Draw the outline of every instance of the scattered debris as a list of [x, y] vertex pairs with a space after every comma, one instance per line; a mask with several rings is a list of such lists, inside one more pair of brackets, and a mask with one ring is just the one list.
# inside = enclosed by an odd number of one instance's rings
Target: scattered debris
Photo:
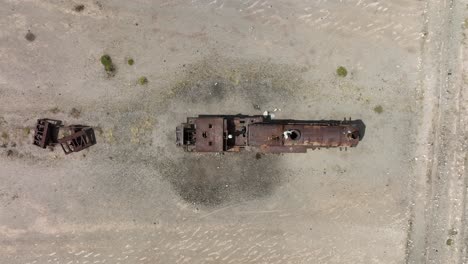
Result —
[[[66, 127], [62, 126], [62, 121], [50, 119], [38, 119], [34, 136], [33, 144], [42, 148], [49, 148], [52, 152], [54, 149], [54, 145], [60, 144], [66, 155], [73, 152], [77, 152], [96, 144], [96, 141], [94, 131], [90, 126], [74, 125]], [[64, 137], [59, 139], [58, 137], [60, 129], [67, 129], [70, 131], [70, 135]]]
[[138, 84], [142, 85], [146, 85], [148, 83], [148, 79], [145, 77], [143, 76], [138, 79]]
[[34, 34], [28, 30], [28, 32], [25, 36], [25, 39], [29, 41], [29, 42], [33, 42], [36, 38], [35, 34]]
[[77, 12], [80, 12], [84, 10], [85, 8], [86, 7], [82, 4], [78, 4], [74, 6], [73, 10]]
[[291, 120], [272, 120], [269, 115], [265, 116], [223, 115], [201, 115], [197, 117], [189, 117], [186, 122], [176, 128], [176, 145], [183, 147], [185, 151], [194, 152], [238, 152], [244, 150], [254, 150], [260, 153], [304, 153], [309, 149], [337, 147], [342, 148], [355, 147], [364, 136], [365, 126], [361, 120], [346, 120], [342, 121], [332, 120], [309, 121]]
[[346, 77], [348, 73], [346, 68], [342, 66], [341, 66], [337, 68], [336, 72], [338, 76], [342, 77]]
[[263, 117], [271, 119], [274, 119], [275, 118], [275, 114], [268, 111], [264, 111], [263, 116]]
[[256, 110], [261, 110], [261, 109], [260, 105], [256, 104], [253, 104], [253, 108]]

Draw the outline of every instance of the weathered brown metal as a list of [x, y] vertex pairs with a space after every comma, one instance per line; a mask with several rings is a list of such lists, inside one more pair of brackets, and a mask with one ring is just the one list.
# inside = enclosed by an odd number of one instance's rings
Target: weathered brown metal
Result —
[[195, 139], [197, 143], [195, 146], [195, 151], [200, 152], [221, 152], [224, 150], [223, 146], [225, 145], [223, 136], [225, 132], [227, 127], [223, 118], [217, 118], [215, 117], [211, 118], [195, 119], [195, 125], [202, 133], [195, 133]]
[[94, 131], [91, 127], [83, 126], [70, 126], [69, 129], [72, 134], [68, 136], [62, 138], [58, 140], [63, 150], [67, 155], [74, 152], [78, 152], [95, 144], [96, 142]]
[[33, 144], [42, 148], [46, 148], [47, 146], [52, 145], [57, 143], [57, 138], [58, 132], [62, 122], [58, 120], [48, 119], [38, 119], [37, 122], [36, 126], [33, 140]]
[[[62, 126], [62, 121], [58, 120], [48, 119], [39, 119], [38, 118], [33, 141], [33, 144], [42, 148], [46, 148], [48, 146], [52, 146], [56, 144], [60, 144], [66, 155], [73, 152], [77, 152], [96, 144], [96, 141], [94, 131], [91, 127], [87, 126], [77, 125], [73, 125], [66, 127]], [[58, 139], [59, 131], [59, 130], [63, 129], [68, 129], [71, 135]]]
[[330, 120], [312, 121], [290, 120], [272, 120], [268, 117], [260, 116], [203, 116], [187, 118], [187, 121], [176, 128], [177, 145], [184, 147], [185, 151], [206, 152], [234, 152], [249, 149], [267, 153], [303, 153], [308, 149], [338, 147], [355, 147], [363, 137], [365, 128], [364, 123], [360, 120], [346, 120], [342, 121]]

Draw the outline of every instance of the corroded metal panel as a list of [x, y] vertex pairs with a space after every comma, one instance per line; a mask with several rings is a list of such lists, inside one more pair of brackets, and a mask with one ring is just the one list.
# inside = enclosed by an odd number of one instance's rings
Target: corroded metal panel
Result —
[[58, 140], [65, 154], [69, 154], [73, 152], [78, 152], [95, 144], [96, 142], [94, 131], [91, 127], [81, 126], [70, 126], [69, 129], [72, 134], [68, 136], [62, 138]]
[[[38, 119], [33, 140], [33, 144], [42, 148], [51, 147], [57, 144], [60, 144], [65, 154], [69, 154], [73, 152], [77, 152], [96, 144], [96, 140], [93, 128], [87, 126], [79, 125], [63, 126], [61, 120], [43, 119]], [[69, 130], [70, 135], [58, 139], [59, 131], [64, 129]]]
[[176, 128], [177, 146], [183, 146], [186, 151], [207, 152], [237, 152], [248, 149], [266, 153], [300, 153], [307, 152], [307, 149], [342, 147], [355, 147], [364, 136], [365, 124], [360, 120], [351, 121], [323, 120], [318, 121], [308, 120], [272, 120], [268, 117], [258, 116], [227, 116], [209, 116], [189, 117], [186, 122]]
[[207, 117], [209, 118], [199, 118], [195, 120], [196, 133], [195, 136], [195, 151], [200, 152], [222, 152], [224, 149], [224, 118]]

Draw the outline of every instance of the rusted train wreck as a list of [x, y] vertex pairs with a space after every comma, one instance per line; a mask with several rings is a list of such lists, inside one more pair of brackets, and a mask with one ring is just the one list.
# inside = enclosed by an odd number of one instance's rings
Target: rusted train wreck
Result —
[[273, 120], [268, 117], [260, 116], [245, 116], [241, 115], [227, 116], [200, 115], [200, 116], [187, 118], [187, 122], [182, 124], [176, 128], [176, 144], [189, 152], [237, 152], [245, 150], [252, 150], [267, 153], [305, 153], [309, 149], [338, 147], [340, 148], [355, 147], [364, 136], [365, 126], [361, 120], [346, 120], [342, 121], [330, 120], [311, 121], [295, 120]]

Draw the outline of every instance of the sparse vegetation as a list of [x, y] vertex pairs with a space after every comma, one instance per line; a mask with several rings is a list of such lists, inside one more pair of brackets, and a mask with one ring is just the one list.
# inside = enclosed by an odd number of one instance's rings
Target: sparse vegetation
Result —
[[138, 84], [142, 85], [146, 85], [148, 83], [148, 79], [144, 76], [140, 77], [138, 80]]
[[74, 6], [73, 10], [77, 12], [80, 12], [84, 10], [85, 6], [82, 4], [78, 4]]
[[96, 127], [95, 128], [95, 129], [99, 134], [100, 135], [104, 134], [103, 133], [103, 129], [99, 126], [98, 126]]
[[449, 230], [449, 235], [453, 236], [458, 234], [458, 231], [454, 228], [453, 228]]
[[134, 59], [130, 58], [127, 60], [128, 65], [132, 66], [134, 63]]
[[2, 132], [1, 136], [2, 138], [2, 139], [6, 140], [10, 137], [9, 136], [7, 132]]
[[375, 112], [379, 114], [380, 114], [384, 111], [382, 106], [380, 105], [377, 106], [373, 108], [375, 109], [373, 109], [374, 111]]
[[55, 108], [52, 108], [49, 110], [51, 113], [56, 114], [60, 112], [60, 109], [57, 107], [53, 107]]
[[105, 70], [111, 77], [115, 72], [115, 67], [110, 56], [106, 54], [102, 56], [100, 60], [105, 69]]
[[33, 42], [36, 38], [35, 34], [34, 34], [28, 30], [28, 32], [25, 36], [25, 39], [29, 41], [29, 42]]
[[341, 66], [337, 68], [336, 72], [338, 76], [342, 77], [346, 77], [348, 73], [346, 68], [342, 66]]
[[70, 116], [74, 117], [75, 118], [79, 118], [81, 114], [81, 111], [75, 108], [72, 108], [70, 112]]
[[23, 127], [23, 132], [25, 136], [29, 135], [31, 130], [29, 127], [25, 127], [24, 129]]
[[449, 246], [453, 245], [454, 242], [453, 239], [447, 239], [446, 244], [447, 245]]

